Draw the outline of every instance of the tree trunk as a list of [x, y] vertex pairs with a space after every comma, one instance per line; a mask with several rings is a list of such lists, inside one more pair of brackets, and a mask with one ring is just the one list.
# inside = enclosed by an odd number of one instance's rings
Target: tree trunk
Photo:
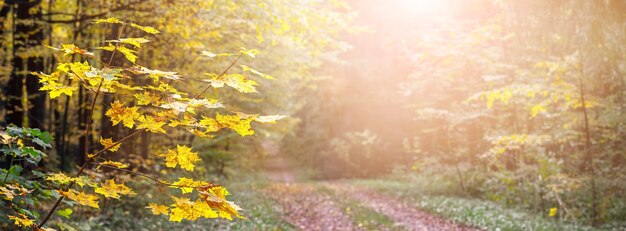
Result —
[[38, 128], [45, 129], [45, 110], [46, 106], [45, 102], [46, 98], [45, 94], [39, 91], [40, 85], [36, 76], [29, 73], [32, 72], [40, 72], [44, 70], [43, 61], [43, 57], [33, 56], [27, 56], [29, 50], [40, 45], [44, 38], [43, 29], [41, 25], [42, 13], [38, 2], [19, 1], [14, 6], [14, 20], [12, 70], [10, 79], [5, 89], [6, 95], [6, 118], [7, 123], [19, 126]]

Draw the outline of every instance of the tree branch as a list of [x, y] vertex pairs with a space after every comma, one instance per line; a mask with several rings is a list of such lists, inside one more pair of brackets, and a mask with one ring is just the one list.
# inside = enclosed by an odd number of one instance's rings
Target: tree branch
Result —
[[[85, 21], [90, 20], [101, 17], [113, 12], [130, 9], [130, 5], [131, 6], [139, 4], [146, 2], [146, 0], [139, 0], [139, 1], [120, 6], [109, 10], [108, 11], [92, 15], [80, 15], [80, 18], [67, 20], [43, 20], [44, 22], [51, 23], [73, 23]], [[58, 14], [63, 14], [61, 13], [55, 13]]]

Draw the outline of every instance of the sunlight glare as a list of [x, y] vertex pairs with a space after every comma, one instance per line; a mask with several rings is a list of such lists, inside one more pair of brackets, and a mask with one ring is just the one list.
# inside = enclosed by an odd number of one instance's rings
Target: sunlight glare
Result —
[[443, 4], [444, 1], [440, 0], [398, 0], [398, 6], [402, 9], [411, 13], [430, 14], [438, 12], [442, 10]]

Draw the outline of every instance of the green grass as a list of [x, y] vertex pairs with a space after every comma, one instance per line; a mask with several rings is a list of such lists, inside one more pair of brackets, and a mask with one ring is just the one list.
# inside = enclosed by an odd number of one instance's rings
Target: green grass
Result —
[[476, 199], [471, 199], [452, 196], [439, 196], [429, 195], [423, 190], [405, 182], [392, 181], [386, 180], [358, 180], [351, 183], [371, 188], [383, 193], [399, 197], [408, 202], [421, 209], [457, 222], [489, 230], [500, 230], [504, 231], [513, 230], [544, 230], [548, 231], [571, 230], [602, 230], [574, 224], [561, 222], [553, 218], [549, 218], [527, 212], [521, 209], [506, 208], [503, 206], [494, 202]]

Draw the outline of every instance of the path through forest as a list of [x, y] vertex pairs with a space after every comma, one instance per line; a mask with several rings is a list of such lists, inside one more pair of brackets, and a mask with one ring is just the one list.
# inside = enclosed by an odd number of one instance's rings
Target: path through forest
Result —
[[[345, 182], [332, 181], [298, 182], [295, 176], [289, 167], [288, 161], [278, 155], [269, 158], [265, 165], [267, 177], [273, 182], [265, 190], [266, 195], [277, 201], [277, 206], [285, 220], [301, 230], [421, 230], [477, 230], [479, 229], [457, 224], [419, 210], [400, 199], [391, 197], [360, 186], [353, 185]], [[382, 217], [389, 220], [391, 224], [383, 224], [384, 220], [371, 220], [363, 222], [363, 216], [356, 217], [355, 212], [350, 209], [355, 206], [364, 208], [372, 213], [379, 213], [372, 217]], [[346, 204], [351, 203], [352, 207]]]

